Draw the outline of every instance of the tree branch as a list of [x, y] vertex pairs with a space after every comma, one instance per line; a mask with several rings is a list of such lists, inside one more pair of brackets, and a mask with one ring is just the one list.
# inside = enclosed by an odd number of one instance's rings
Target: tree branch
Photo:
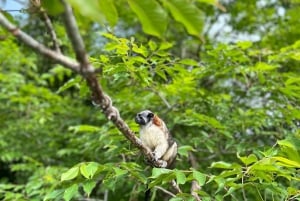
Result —
[[171, 196], [172, 197], [176, 197], [176, 195], [169, 191], [159, 186], [155, 186], [154, 188], [155, 188], [162, 191], [167, 194]]
[[[191, 195], [195, 198], [196, 201], [201, 201], [201, 199], [197, 193], [196, 191], [197, 191], [201, 190], [201, 186], [199, 184], [196, 180], [193, 180], [192, 183], [190, 191], [191, 191]], [[190, 152], [189, 153], [189, 159], [191, 166], [195, 169], [199, 168], [198, 167], [198, 165], [194, 155]]]
[[54, 28], [50, 19], [45, 10], [42, 9], [41, 11], [46, 25], [49, 31], [50, 35], [51, 38], [56, 52], [61, 53], [61, 52], [57, 38]]
[[75, 61], [61, 54], [58, 54], [54, 51], [48, 48], [34, 39], [30, 36], [8, 21], [0, 11], [0, 22], [1, 26], [8, 30], [8, 31], [27, 45], [39, 53], [45, 56], [54, 60], [60, 64], [76, 72], [79, 72], [80, 68], [79, 64]]
[[76, 55], [76, 60], [83, 66], [81, 67], [87, 68], [89, 65], [88, 57], [86, 53], [84, 43], [82, 38], [79, 32], [78, 26], [77, 26], [75, 17], [74, 17], [71, 6], [64, 0], [61, 0], [65, 8], [64, 17], [65, 24], [67, 33], [71, 42]]
[[137, 138], [133, 131], [132, 132], [128, 126], [120, 116], [118, 111], [113, 105], [112, 107], [112, 102], [109, 96], [105, 94], [102, 88], [97, 79], [94, 67], [89, 63], [88, 58], [84, 46], [83, 41], [79, 33], [74, 16], [70, 7], [64, 0], [63, 2], [66, 8], [64, 16], [66, 17], [65, 21], [67, 32], [69, 36], [73, 46], [76, 53], [76, 58], [79, 63], [76, 62], [68, 57], [49, 49], [18, 28], [7, 20], [0, 11], [0, 25], [2, 26], [27, 45], [39, 53], [47, 57], [76, 72], [81, 74], [86, 80], [89, 87], [92, 93], [93, 102], [101, 107], [103, 112], [109, 120], [111, 120], [121, 133], [148, 158], [149, 161], [151, 161], [151, 165], [155, 167], [162, 167], [162, 161], [156, 160], [152, 152], [148, 147], [144, 146], [139, 138]]

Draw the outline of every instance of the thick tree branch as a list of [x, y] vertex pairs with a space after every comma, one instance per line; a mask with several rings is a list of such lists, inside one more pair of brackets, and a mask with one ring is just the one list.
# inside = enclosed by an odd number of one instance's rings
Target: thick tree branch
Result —
[[64, 5], [65, 9], [64, 15], [64, 19], [67, 33], [71, 42], [76, 55], [76, 58], [82, 66], [82, 67], [87, 68], [89, 65], [88, 57], [86, 53], [84, 43], [82, 38], [79, 32], [78, 26], [77, 25], [76, 20], [73, 14], [71, 6], [64, 0], [61, 0]]
[[89, 63], [82, 39], [79, 33], [74, 16], [73, 16], [71, 8], [63, 0], [63, 2], [66, 7], [65, 14], [64, 13], [65, 19], [66, 29], [76, 53], [76, 57], [79, 63], [78, 63], [63, 55], [49, 49], [22, 31], [14, 25], [9, 22], [0, 11], [0, 25], [9, 31], [27, 45], [39, 53], [47, 57], [76, 72], [81, 74], [86, 80], [89, 87], [92, 93], [94, 103], [100, 106], [103, 112], [109, 120], [111, 120], [121, 133], [135, 146], [140, 149], [143, 154], [152, 162], [152, 166], [161, 167], [162, 165], [161, 161], [156, 161], [154, 156], [151, 150], [142, 144], [141, 140], [137, 137], [120, 116], [118, 110], [112, 106], [112, 102], [109, 96], [105, 94], [97, 79], [94, 67]]
[[45, 56], [54, 60], [58, 63], [76, 72], [80, 72], [80, 68], [79, 64], [75, 61], [61, 54], [59, 54], [52, 50], [47, 48], [47, 47], [37, 41], [14, 25], [8, 21], [0, 11], [0, 25], [6, 29], [12, 34], [16, 37], [18, 38], [27, 45], [32, 48], [39, 53]]
[[64, 0], [62, 0], [65, 7], [64, 17], [65, 25], [69, 37], [76, 55], [76, 59], [80, 62], [80, 73], [84, 76], [91, 91], [92, 91], [93, 101], [95, 104], [100, 106], [103, 112], [109, 120], [111, 120], [115, 125], [125, 136], [128, 139], [146, 155], [149, 160], [152, 161], [154, 166], [158, 167], [162, 166], [160, 162], [154, 160], [154, 157], [150, 149], [146, 147], [141, 143], [140, 139], [135, 136], [134, 132], [130, 130], [128, 126], [120, 116], [119, 111], [112, 105], [112, 101], [110, 97], [104, 93], [100, 84], [99, 83], [95, 73], [88, 73], [90, 72], [94, 72], [94, 67], [89, 63], [87, 53], [86, 53], [83, 41], [78, 29], [75, 18], [72, 12], [72, 9], [68, 3]]

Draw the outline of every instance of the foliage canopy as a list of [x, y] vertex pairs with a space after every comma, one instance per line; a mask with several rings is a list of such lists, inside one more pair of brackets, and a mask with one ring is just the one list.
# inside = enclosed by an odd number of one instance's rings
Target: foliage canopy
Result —
[[[136, 112], [145, 109], [150, 109], [162, 117], [180, 146], [176, 168], [172, 170], [147, 167], [141, 154], [100, 112], [90, 101], [91, 93], [81, 76], [45, 57], [40, 56], [11, 35], [4, 28], [0, 28], [0, 123], [0, 200], [87, 200], [91, 198], [106, 200], [141, 200], [147, 184], [153, 189], [152, 200], [196, 200], [190, 190], [192, 182], [196, 180], [200, 187], [195, 193], [203, 200], [300, 200], [300, 78], [299, 1], [249, 0], [247, 4], [241, 1], [189, 0], [125, 0], [113, 1], [107, 0], [91, 1], [67, 0], [72, 6], [92, 64], [99, 70], [99, 81], [132, 130], [138, 133], [138, 128], [133, 119]], [[1, 11], [6, 17], [43, 44], [53, 49], [55, 41], [64, 55], [75, 57], [65, 30], [61, 14], [65, 10], [59, 0], [44, 0], [40, 6], [36, 0], [24, 5], [23, 15], [19, 18], [6, 11]], [[53, 40], [45, 19], [45, 15], [50, 18], [58, 41]], [[173, 193], [170, 183], [174, 178], [182, 191]]]

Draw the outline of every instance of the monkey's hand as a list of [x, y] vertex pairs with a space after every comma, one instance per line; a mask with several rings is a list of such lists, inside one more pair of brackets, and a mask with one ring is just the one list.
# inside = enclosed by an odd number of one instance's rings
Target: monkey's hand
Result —
[[158, 160], [159, 164], [160, 162], [160, 167], [162, 168], [166, 168], [168, 164], [167, 163], [166, 161], [162, 160]]
[[153, 162], [158, 162], [159, 163], [159, 167], [164, 168], [168, 166], [166, 165], [168, 165], [166, 161], [162, 160], [160, 160], [161, 156], [161, 154], [159, 154], [155, 151], [153, 152], [152, 152], [154, 157], [153, 160]]

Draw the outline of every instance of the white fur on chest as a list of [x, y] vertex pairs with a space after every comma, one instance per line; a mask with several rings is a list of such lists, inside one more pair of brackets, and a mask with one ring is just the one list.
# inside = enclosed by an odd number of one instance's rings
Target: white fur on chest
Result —
[[162, 128], [156, 127], [158, 126], [151, 124], [153, 125], [144, 126], [146, 127], [141, 127], [140, 132], [140, 138], [142, 142], [143, 143], [148, 147], [153, 150], [159, 145], [166, 142], [166, 140], [165, 135], [161, 129]]

